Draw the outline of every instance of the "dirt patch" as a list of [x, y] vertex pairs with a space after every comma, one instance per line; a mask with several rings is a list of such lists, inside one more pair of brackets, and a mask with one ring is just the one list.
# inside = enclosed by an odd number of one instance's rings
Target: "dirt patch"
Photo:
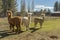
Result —
[[53, 35], [51, 36], [50, 37], [50, 38], [55, 39], [59, 38], [58, 37]]

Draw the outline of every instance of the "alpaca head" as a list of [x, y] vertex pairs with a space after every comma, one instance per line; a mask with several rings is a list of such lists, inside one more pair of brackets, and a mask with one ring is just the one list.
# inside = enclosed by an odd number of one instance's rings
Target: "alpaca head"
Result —
[[44, 21], [46, 10], [45, 8], [43, 11], [42, 9], [42, 14], [41, 15]]
[[12, 11], [8, 10], [7, 12], [7, 16], [10, 17], [12, 16]]

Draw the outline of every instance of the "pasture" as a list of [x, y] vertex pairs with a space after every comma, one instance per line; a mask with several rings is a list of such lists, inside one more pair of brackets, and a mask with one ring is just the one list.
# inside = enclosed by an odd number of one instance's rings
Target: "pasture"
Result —
[[23, 29], [21, 29], [23, 32], [19, 34], [10, 33], [9, 30], [9, 25], [7, 19], [8, 18], [0, 18], [0, 40], [60, 40], [60, 17], [53, 17], [55, 18], [51, 17], [52, 18], [49, 17], [47, 18], [45, 19], [47, 20], [45, 20], [42, 28], [40, 30], [39, 28], [39, 24], [37, 24], [36, 30], [33, 30], [34, 26], [34, 23], [33, 22], [31, 23], [29, 28], [31, 29], [28, 31], [27, 32], [25, 26], [20, 27]]

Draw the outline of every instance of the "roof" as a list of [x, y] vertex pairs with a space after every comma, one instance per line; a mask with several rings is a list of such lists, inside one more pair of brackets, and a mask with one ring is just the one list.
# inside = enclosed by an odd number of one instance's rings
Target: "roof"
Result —
[[60, 13], [60, 11], [54, 11], [56, 12], [51, 12], [54, 13]]
[[31, 13], [27, 13], [31, 15], [33, 14]]

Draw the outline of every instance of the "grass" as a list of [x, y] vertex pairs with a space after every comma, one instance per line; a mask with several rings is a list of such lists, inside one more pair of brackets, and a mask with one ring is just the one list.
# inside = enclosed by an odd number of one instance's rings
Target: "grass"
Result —
[[[44, 21], [43, 28], [42, 27], [41, 31], [45, 31], [54, 30], [60, 28], [60, 19], [54, 19], [56, 20], [51, 19], [51, 20]], [[8, 23], [7, 18], [0, 18], [0, 25], [8, 25]], [[30, 25], [30, 28], [34, 28], [34, 24], [33, 21]], [[36, 28], [40, 28], [39, 23], [38, 23]], [[25, 30], [26, 29], [24, 25], [22, 28], [22, 30]]]
[[[50, 31], [55, 30], [60, 28], [60, 19], [55, 19], [57, 20], [51, 20], [45, 21], [41, 30], [39, 31]], [[34, 27], [34, 23], [32, 22], [30, 25], [30, 27]], [[37, 28], [39, 28], [40, 27], [38, 22], [36, 29]]]
[[[26, 31], [26, 27], [24, 26], [22, 26], [22, 30], [25, 31], [21, 34], [17, 35], [5, 36], [6, 38], [1, 38], [3, 39], [1, 40], [13, 40], [11, 39], [16, 40], [21, 40], [19, 39], [24, 40], [22, 39], [27, 40], [32, 40], [36, 39], [37, 40], [41, 38], [48, 38], [47, 40], [50, 39], [51, 40], [51, 39], [47, 37], [50, 37], [46, 35], [48, 34], [49, 35], [55, 34], [56, 35], [60, 36], [60, 19], [48, 19], [50, 20], [45, 20], [43, 25], [42, 28], [43, 29], [40, 29], [34, 32], [35, 33], [30, 33], [30, 31], [28, 31], [26, 32], [25, 29]], [[8, 25], [9, 27], [8, 23], [7, 18], [0, 18], [0, 31], [2, 31], [3, 31], [3, 34], [4, 34], [5, 29], [6, 30], [10, 30], [9, 29]], [[29, 28], [34, 28], [34, 23], [33, 22], [31, 23]], [[39, 28], [40, 28], [39, 24], [38, 23], [36, 29]], [[1, 37], [2, 36], [5, 37], [2, 35], [1, 34], [1, 32], [0, 33]], [[54, 32], [52, 33], [50, 34], [50, 32]], [[7, 35], [6, 31], [5, 34]], [[27, 36], [28, 36], [28, 37], [27, 38]]]
[[[53, 30], [59, 28], [60, 28], [60, 19], [54, 19], [56, 20], [51, 19], [51, 20], [44, 21], [43, 27], [42, 30]], [[0, 18], [0, 25], [8, 25], [8, 23], [7, 18]], [[33, 22], [30, 24], [30, 28], [33, 28], [34, 27], [34, 23]], [[39, 28], [40, 27], [38, 22], [36, 29], [37, 28]], [[21, 30], [24, 30], [25, 26], [24, 28]]]

